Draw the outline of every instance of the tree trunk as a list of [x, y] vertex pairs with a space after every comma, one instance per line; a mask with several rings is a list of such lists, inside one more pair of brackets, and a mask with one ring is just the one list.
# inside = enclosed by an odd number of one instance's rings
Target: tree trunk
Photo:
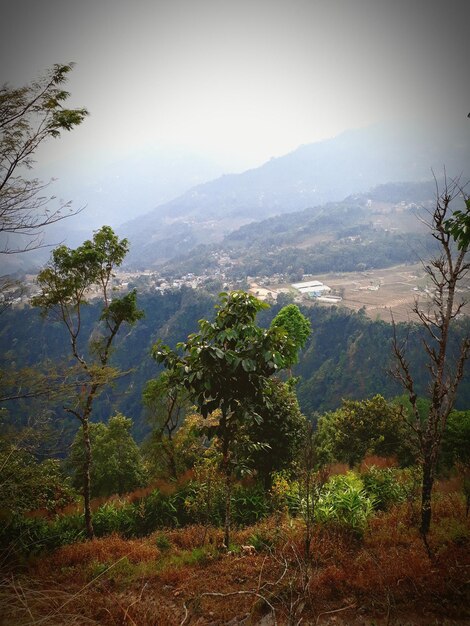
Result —
[[84, 506], [85, 522], [87, 535], [89, 539], [94, 539], [94, 531], [92, 522], [91, 507], [91, 478], [90, 474], [91, 470], [92, 456], [91, 444], [89, 430], [89, 422], [87, 418], [82, 421], [82, 425], [85, 451], [84, 471], [83, 474], [84, 481], [83, 486]]
[[226, 486], [225, 493], [225, 509], [224, 532], [224, 543], [228, 551], [230, 543], [230, 533], [231, 511], [231, 498], [232, 478], [229, 463], [227, 458], [227, 462], [224, 461], [225, 469]]
[[423, 462], [422, 489], [421, 514], [421, 522], [420, 533], [425, 540], [430, 528], [432, 508], [431, 507], [431, 499], [434, 480], [434, 470], [432, 460], [426, 456]]
[[168, 463], [168, 467], [171, 478], [178, 480], [178, 472], [176, 460], [175, 456], [175, 452], [172, 440], [169, 440], [169, 444], [163, 443], [163, 449], [167, 457]]
[[232, 472], [231, 469], [229, 445], [230, 445], [230, 432], [227, 426], [227, 420], [225, 415], [222, 415], [221, 423], [222, 431], [221, 437], [222, 443], [222, 459], [221, 468], [225, 477], [225, 508], [224, 531], [224, 543], [227, 550], [229, 549], [230, 535], [231, 509]]

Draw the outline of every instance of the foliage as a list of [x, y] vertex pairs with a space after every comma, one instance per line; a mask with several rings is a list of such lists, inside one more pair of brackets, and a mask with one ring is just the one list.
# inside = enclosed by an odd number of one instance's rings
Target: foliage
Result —
[[181, 467], [180, 456], [176, 453], [175, 444], [175, 437], [189, 407], [187, 395], [183, 387], [173, 384], [168, 374], [164, 371], [158, 378], [148, 381], [143, 391], [143, 401], [148, 414], [148, 419], [152, 426], [152, 435], [146, 450], [155, 456], [165, 456], [166, 474], [177, 480]]
[[[99, 423], [90, 425], [90, 438], [93, 451], [93, 458], [91, 491], [92, 497], [109, 496], [113, 494], [123, 494], [144, 485], [146, 474], [139, 449], [131, 434], [132, 420], [119, 413], [109, 418], [108, 424]], [[79, 431], [74, 439], [67, 465], [72, 469], [74, 486], [78, 488], [83, 484], [84, 450], [82, 431]]]
[[182, 355], [161, 344], [156, 344], [153, 353], [157, 361], [165, 365], [173, 381], [185, 387], [191, 400], [195, 403], [204, 418], [217, 409], [222, 413], [214, 430], [219, 442], [222, 455], [222, 467], [226, 480], [225, 544], [229, 545], [231, 477], [236, 463], [234, 444], [241, 426], [262, 420], [258, 413], [260, 405], [270, 405], [267, 389], [267, 380], [284, 366], [287, 355], [292, 354], [294, 342], [283, 329], [274, 327], [263, 329], [255, 323], [256, 314], [267, 306], [248, 293], [235, 291], [228, 294], [222, 292], [215, 320], [211, 322], [203, 319], [199, 321], [200, 331], [189, 336], [187, 342], [178, 345]]
[[257, 410], [262, 420], [251, 422], [244, 431], [248, 438], [248, 442], [261, 442], [262, 446], [252, 446], [247, 451], [249, 463], [264, 484], [267, 491], [271, 485], [271, 475], [276, 471], [285, 470], [292, 466], [298, 456], [304, 438], [307, 425], [307, 420], [301, 412], [295, 393], [290, 385], [275, 379], [270, 379], [267, 384], [266, 391], [269, 402]]
[[50, 452], [50, 420], [40, 413], [25, 424], [12, 424], [6, 412], [2, 411], [0, 415], [1, 434], [0, 439], [0, 511], [6, 514], [13, 514], [40, 509], [45, 509], [51, 513], [74, 501], [77, 495], [72, 488], [70, 482], [63, 474], [59, 460], [47, 457]]
[[271, 324], [273, 328], [278, 327], [284, 329], [289, 337], [293, 340], [292, 350], [286, 357], [283, 367], [288, 367], [294, 364], [298, 361], [298, 354], [300, 349], [304, 348], [311, 331], [311, 325], [310, 320], [301, 313], [297, 305], [293, 304], [289, 304], [282, 308], [274, 318]]
[[8, 446], [0, 442], [0, 511], [10, 513], [21, 513], [38, 509], [44, 509], [50, 512], [54, 512], [74, 501], [77, 496], [70, 483], [61, 470], [61, 464], [59, 460], [50, 458], [39, 462], [32, 453], [24, 449]]
[[88, 114], [85, 108], [71, 109], [63, 107], [70, 94], [63, 87], [74, 64], [70, 64], [55, 64], [41, 79], [21, 87], [0, 86], [0, 233], [26, 236], [30, 241], [18, 240], [14, 248], [10, 247], [8, 238], [2, 242], [2, 253], [11, 253], [34, 249], [42, 245], [41, 229], [46, 226], [66, 217], [65, 209], [69, 209], [69, 203], [54, 209], [49, 208], [54, 198], [48, 198], [43, 194], [48, 185], [41, 182], [37, 179], [24, 177], [20, 171], [33, 168], [35, 151], [47, 140], [59, 137], [62, 131], [69, 131], [81, 123]]
[[193, 466], [194, 477], [191, 483], [192, 488], [185, 502], [186, 508], [196, 522], [205, 524], [207, 526], [212, 524], [217, 526], [221, 524], [223, 520], [224, 500], [224, 479], [219, 470], [220, 462], [219, 456], [213, 449], [200, 455]]
[[321, 455], [328, 460], [346, 461], [351, 467], [362, 460], [367, 453], [385, 456], [399, 453], [404, 446], [405, 440], [405, 426], [403, 417], [399, 406], [387, 402], [382, 396], [378, 395], [370, 399], [359, 401], [343, 400], [342, 407], [336, 411], [321, 416], [318, 422], [318, 443]]
[[381, 510], [386, 510], [395, 504], [404, 501], [406, 498], [408, 490], [400, 478], [400, 471], [392, 468], [377, 468], [373, 466], [360, 475], [366, 492], [373, 502], [376, 509]]
[[454, 411], [449, 414], [443, 438], [441, 456], [441, 463], [446, 467], [450, 467], [457, 462], [470, 466], [470, 411]]
[[337, 475], [330, 478], [320, 496], [315, 508], [315, 520], [323, 524], [331, 524], [345, 527], [361, 534], [364, 530], [374, 508], [374, 497], [367, 493], [361, 480], [356, 474], [350, 472], [346, 475]]
[[466, 248], [470, 245], [470, 198], [465, 198], [464, 196], [465, 210], [457, 210], [453, 212], [452, 217], [446, 220], [444, 224], [446, 230], [456, 242], [459, 250]]
[[[109, 365], [113, 343], [122, 325], [126, 323], [132, 325], [143, 316], [143, 312], [137, 308], [135, 291], [126, 294], [120, 298], [110, 298], [109, 291], [111, 287], [114, 269], [121, 265], [128, 250], [127, 239], [120, 240], [109, 226], [104, 226], [95, 232], [92, 240], [88, 240], [74, 250], [62, 245], [54, 250], [49, 265], [39, 273], [37, 279], [41, 292], [31, 300], [32, 305], [40, 308], [44, 316], [57, 320], [66, 328], [71, 350], [78, 372], [74, 397], [65, 407], [65, 411], [77, 418], [82, 428], [84, 450], [83, 485], [85, 520], [89, 537], [93, 537], [90, 501], [90, 471], [92, 459], [89, 425], [95, 398], [103, 388], [120, 374]], [[94, 289], [98, 292], [102, 305], [98, 323], [88, 338], [88, 356], [84, 355], [78, 342], [82, 335], [82, 314], [86, 299]]]
[[181, 356], [160, 344], [156, 344], [153, 353], [157, 361], [164, 363], [176, 380], [180, 380], [190, 394], [204, 417], [216, 409], [220, 408], [225, 422], [219, 426], [221, 430], [229, 427], [227, 421], [239, 419], [255, 406], [260, 393], [264, 397], [264, 386], [267, 378], [283, 367], [285, 353], [292, 348], [293, 342], [286, 333], [278, 328], [263, 329], [255, 324], [256, 313], [267, 306], [249, 294], [242, 292], [232, 292], [228, 294], [222, 293], [215, 321], [199, 320], [200, 332], [189, 336], [187, 342], [178, 345], [185, 355]]

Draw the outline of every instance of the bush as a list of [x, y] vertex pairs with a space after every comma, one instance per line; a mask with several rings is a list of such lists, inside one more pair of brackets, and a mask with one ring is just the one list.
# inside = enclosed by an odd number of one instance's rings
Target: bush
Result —
[[361, 475], [365, 490], [368, 496], [373, 499], [374, 504], [374, 508], [385, 511], [389, 509], [392, 505], [406, 500], [407, 493], [404, 484], [398, 481], [400, 471], [392, 468], [379, 469], [373, 466]]
[[259, 486], [245, 487], [241, 485], [237, 485], [233, 490], [232, 499], [232, 518], [235, 524], [242, 526], [252, 525], [269, 514], [269, 502], [263, 489]]
[[364, 531], [368, 518], [372, 514], [374, 506], [374, 498], [368, 495], [359, 477], [351, 472], [349, 474], [333, 476], [325, 486], [315, 507], [315, 520], [323, 524], [334, 524], [348, 528], [360, 534]]
[[35, 517], [26, 517], [16, 513], [0, 525], [0, 549], [4, 558], [16, 558], [21, 556], [38, 554], [46, 550], [51, 550], [66, 544], [82, 540], [85, 536], [83, 515], [76, 515], [57, 517], [52, 523], [43, 518]]

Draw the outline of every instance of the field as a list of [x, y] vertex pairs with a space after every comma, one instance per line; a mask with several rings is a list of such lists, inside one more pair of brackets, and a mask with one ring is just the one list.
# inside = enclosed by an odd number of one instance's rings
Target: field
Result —
[[[342, 273], [332, 273], [312, 276], [311, 280], [318, 280], [331, 287], [333, 291], [343, 298], [341, 304], [356, 311], [364, 307], [367, 315], [372, 319], [381, 319], [390, 323], [392, 314], [396, 322], [403, 322], [416, 320], [416, 316], [412, 312], [412, 307], [417, 299], [424, 309], [432, 304], [431, 284], [421, 264], [402, 265], [384, 269], [380, 269], [362, 272]], [[470, 292], [470, 278], [462, 280], [457, 296], [459, 301], [463, 299], [469, 300]], [[462, 311], [466, 314], [470, 314], [470, 305], [467, 304]]]

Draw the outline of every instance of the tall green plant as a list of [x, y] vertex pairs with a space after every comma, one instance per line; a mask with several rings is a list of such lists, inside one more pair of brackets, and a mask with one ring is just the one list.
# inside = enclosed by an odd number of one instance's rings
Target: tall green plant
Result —
[[236, 462], [234, 447], [237, 435], [243, 425], [262, 420], [257, 410], [261, 403], [268, 405], [270, 401], [267, 392], [267, 379], [283, 368], [295, 350], [295, 342], [283, 328], [273, 326], [266, 330], [256, 324], [255, 319], [258, 312], [268, 306], [242, 290], [228, 293], [221, 293], [215, 321], [200, 320], [198, 333], [191, 334], [186, 342], [178, 345], [178, 353], [158, 343], [154, 348], [153, 353], [157, 361], [164, 364], [173, 380], [184, 386], [190, 397], [204, 417], [220, 408], [220, 418], [213, 429], [218, 438], [222, 455], [221, 468], [224, 474], [226, 484], [225, 507], [225, 546], [230, 544], [230, 512], [232, 477]]
[[[64, 410], [80, 422], [84, 446], [83, 489], [86, 529], [90, 539], [94, 535], [92, 522], [90, 502], [92, 452], [90, 436], [90, 422], [95, 398], [119, 373], [109, 365], [113, 343], [123, 324], [133, 324], [144, 315], [137, 307], [135, 290], [121, 297], [111, 297], [113, 271], [121, 265], [128, 250], [127, 239], [120, 240], [109, 226], [104, 226], [95, 232], [92, 240], [88, 240], [74, 250], [62, 245], [54, 250], [48, 266], [39, 273], [37, 280], [41, 292], [31, 300], [33, 306], [39, 307], [45, 317], [61, 323], [68, 333], [70, 350], [76, 365], [76, 392], [71, 400], [64, 405]], [[79, 343], [82, 338], [82, 311], [90, 294], [101, 299], [102, 304], [101, 313], [94, 331], [88, 338], [88, 354], [84, 353], [83, 346]]]

